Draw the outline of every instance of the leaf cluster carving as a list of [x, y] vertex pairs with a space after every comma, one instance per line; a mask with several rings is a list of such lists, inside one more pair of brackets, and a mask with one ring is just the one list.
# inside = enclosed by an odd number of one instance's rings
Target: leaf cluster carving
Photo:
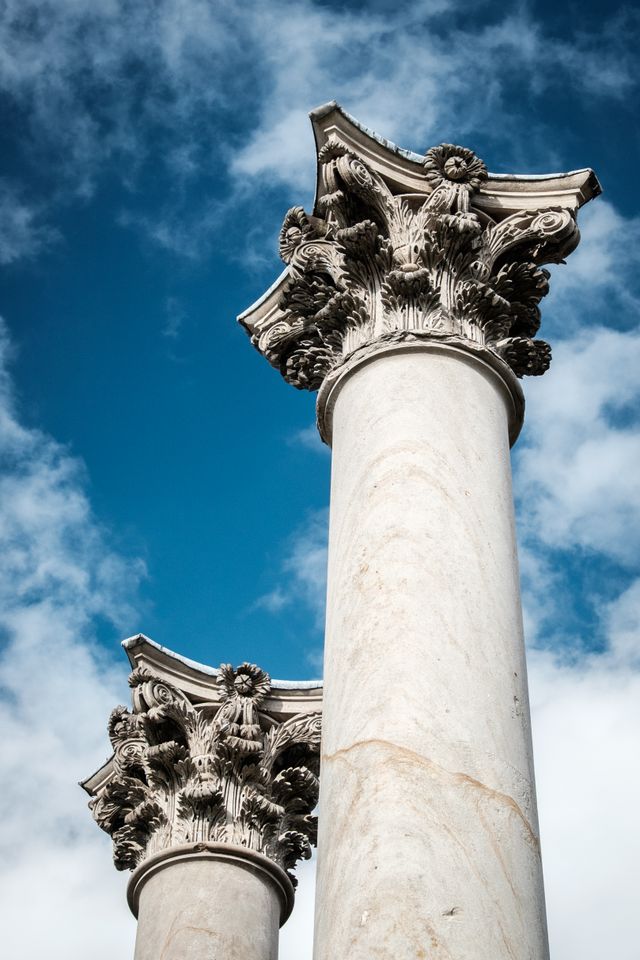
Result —
[[390, 333], [463, 337], [490, 348], [503, 358], [518, 376], [543, 374], [550, 364], [550, 347], [535, 337], [540, 325], [539, 301], [547, 294], [549, 274], [541, 264], [561, 261], [577, 246], [579, 234], [573, 213], [562, 208], [520, 211], [498, 222], [473, 207], [473, 197], [488, 177], [484, 163], [466, 148], [446, 143], [429, 150], [425, 157], [425, 195], [399, 196], [368, 166], [333, 135], [319, 152], [324, 190], [316, 206], [320, 216], [310, 216], [299, 206], [288, 211], [280, 235], [280, 255], [290, 267], [277, 321], [269, 320], [253, 334], [253, 343], [293, 386], [303, 389], [317, 390], [329, 372], [356, 349]]
[[118, 869], [132, 869], [150, 855], [181, 843], [214, 841], [233, 842], [265, 854], [290, 873], [300, 858], [308, 858], [316, 841], [316, 818], [311, 814], [317, 802], [321, 714], [301, 714], [279, 724], [259, 709], [270, 689], [270, 676], [253, 664], [243, 663], [236, 669], [222, 664], [218, 679], [222, 702], [196, 705], [181, 691], [140, 666], [128, 678], [133, 694], [133, 712], [120, 705], [112, 713], [107, 727], [114, 752], [114, 773], [104, 789], [89, 803], [95, 820], [113, 839], [114, 862]]

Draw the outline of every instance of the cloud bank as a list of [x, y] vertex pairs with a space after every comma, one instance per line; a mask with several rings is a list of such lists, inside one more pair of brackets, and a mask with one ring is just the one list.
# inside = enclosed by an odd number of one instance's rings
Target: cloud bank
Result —
[[0, 898], [3, 904], [3, 943], [6, 954], [28, 958], [81, 956], [98, 939], [97, 957], [130, 956], [134, 931], [124, 900], [124, 880], [111, 867], [108, 838], [99, 835], [86, 809], [86, 797], [77, 785], [106, 758], [105, 719], [126, 690], [124, 663], [112, 663], [96, 640], [107, 627], [110, 637], [135, 615], [131, 603], [145, 568], [114, 550], [90, 508], [82, 464], [52, 438], [22, 423], [7, 368], [10, 346], [3, 322], [0, 326], [0, 538], [2, 561], [0, 568], [0, 762], [3, 772], [0, 825]]

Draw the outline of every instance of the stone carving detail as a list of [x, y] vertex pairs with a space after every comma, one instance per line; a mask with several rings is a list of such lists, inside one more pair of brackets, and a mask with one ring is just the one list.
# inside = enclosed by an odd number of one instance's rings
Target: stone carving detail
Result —
[[488, 176], [484, 163], [466, 148], [445, 143], [428, 151], [424, 160], [425, 194], [395, 196], [383, 179], [333, 135], [318, 153], [324, 191], [317, 204], [318, 216], [307, 215], [300, 206], [288, 211], [280, 235], [280, 255], [289, 266], [289, 278], [281, 298], [278, 319], [268, 320], [252, 335], [253, 343], [294, 387], [316, 390], [330, 371], [356, 349], [382, 338], [407, 339], [419, 336], [464, 338], [489, 348], [504, 359], [518, 376], [543, 374], [550, 364], [550, 347], [535, 337], [540, 324], [539, 301], [547, 294], [549, 273], [540, 264], [562, 261], [578, 244], [579, 234], [573, 213], [563, 208], [520, 211], [498, 222], [473, 207], [473, 197]]
[[234, 842], [264, 854], [290, 872], [300, 858], [309, 858], [316, 836], [316, 819], [311, 812], [317, 803], [321, 714], [303, 714], [278, 724], [259, 709], [270, 689], [270, 677], [255, 665], [244, 663], [236, 669], [223, 664], [218, 677], [223, 701], [193, 705], [184, 693], [140, 666], [128, 678], [133, 691], [133, 713], [121, 705], [112, 712], [108, 728], [114, 751], [114, 774], [104, 789], [89, 803], [95, 820], [113, 839], [114, 861], [117, 869], [132, 869], [150, 855], [182, 843], [214, 841]]

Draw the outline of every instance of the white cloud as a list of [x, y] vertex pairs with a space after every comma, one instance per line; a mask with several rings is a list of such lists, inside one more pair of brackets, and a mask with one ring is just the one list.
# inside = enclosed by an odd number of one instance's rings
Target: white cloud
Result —
[[287, 542], [278, 585], [270, 592], [259, 598], [258, 604], [273, 613], [278, 613], [293, 603], [302, 603], [313, 616], [316, 632], [320, 631], [323, 624], [325, 605], [327, 552], [328, 510], [311, 511], [303, 523], [296, 529]]
[[528, 388], [527, 443], [517, 453], [517, 480], [525, 542], [532, 537], [546, 546], [564, 549], [589, 548], [630, 566], [636, 564], [640, 542], [640, 496], [637, 479], [640, 474], [640, 432], [638, 428], [638, 402], [640, 398], [640, 328], [626, 332], [588, 326], [571, 339], [554, 343], [554, 360], [545, 383]]
[[6, 954], [33, 960], [45, 954], [55, 960], [83, 954], [88, 943], [98, 944], [93, 953], [103, 959], [131, 955], [134, 926], [125, 907], [124, 878], [112, 868], [108, 840], [100, 835], [86, 808], [87, 799], [76, 783], [102, 763], [107, 751], [105, 720], [126, 689], [124, 663], [115, 666], [96, 643], [96, 631], [101, 623], [131, 621], [133, 612], [130, 601], [144, 572], [140, 563], [123, 558], [109, 546], [108, 537], [92, 515], [85, 491], [82, 465], [50, 437], [20, 422], [6, 366], [9, 348], [4, 325], [0, 331], [0, 544], [3, 560], [0, 570], [0, 717], [3, 788], [0, 800], [0, 898], [3, 904], [3, 946]]
[[624, 217], [612, 203], [601, 197], [580, 211], [579, 222], [581, 233], [580, 245], [570, 258], [568, 266], [551, 266], [552, 277], [550, 294], [543, 305], [545, 330], [552, 331], [554, 337], [578, 336], [591, 317], [608, 316], [615, 310], [622, 328], [632, 325], [640, 316], [640, 299], [637, 279], [640, 262], [640, 217]]
[[313, 143], [310, 133], [308, 108], [288, 109], [284, 103], [281, 108], [283, 115], [276, 119], [272, 117], [250, 137], [249, 141], [232, 160], [232, 169], [236, 176], [252, 178], [262, 177], [266, 174], [277, 182], [288, 184], [292, 190], [302, 190], [308, 195], [312, 190], [315, 181]]
[[[634, 960], [637, 956], [636, 920], [637, 910], [637, 864], [640, 857], [640, 835], [637, 829], [637, 799], [640, 792], [640, 768], [636, 761], [640, 739], [640, 689], [638, 611], [638, 584], [634, 593], [634, 634], [625, 636], [634, 659], [630, 662], [621, 656], [621, 631], [613, 625], [608, 652], [568, 664], [556, 661], [550, 652], [532, 651], [529, 660], [529, 668], [538, 795], [552, 956], [558, 960], [598, 960], [605, 956], [615, 956], [617, 960]], [[630, 598], [618, 602], [623, 607]]]
[[[582, 243], [566, 268], [556, 269], [548, 302], [543, 305], [543, 336], [548, 336], [553, 345], [553, 363], [545, 377], [526, 381], [527, 411], [524, 433], [515, 449], [514, 464], [527, 637], [533, 643], [587, 650], [600, 642], [605, 632], [596, 622], [604, 601], [620, 593], [638, 572], [637, 558], [640, 547], [640, 496], [636, 479], [640, 471], [640, 316], [637, 277], [639, 223], [624, 217], [608, 203], [599, 200], [581, 213]], [[611, 314], [620, 321], [620, 329], [603, 327], [600, 321]], [[572, 620], [571, 607], [583, 607], [577, 623]]]

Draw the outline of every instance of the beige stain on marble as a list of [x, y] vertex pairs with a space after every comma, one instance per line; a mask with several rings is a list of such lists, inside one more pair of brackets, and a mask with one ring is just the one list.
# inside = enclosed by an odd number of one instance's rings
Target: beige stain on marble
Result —
[[333, 754], [322, 754], [322, 761], [325, 765], [336, 760], [345, 759], [352, 753], [374, 745], [378, 746], [392, 754], [387, 761], [391, 764], [404, 762], [415, 763], [430, 769], [444, 780], [464, 787], [469, 786], [483, 793], [485, 797], [509, 808], [522, 822], [533, 846], [538, 850], [540, 846], [539, 837], [532, 827], [524, 813], [516, 801], [510, 796], [492, 788], [465, 773], [451, 771], [447, 770], [432, 760], [413, 751], [391, 742], [376, 739], [356, 742], [349, 747], [337, 751]]

